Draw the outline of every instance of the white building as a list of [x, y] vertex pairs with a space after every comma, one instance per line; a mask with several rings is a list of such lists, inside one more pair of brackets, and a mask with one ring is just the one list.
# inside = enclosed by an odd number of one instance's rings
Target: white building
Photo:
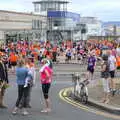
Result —
[[112, 36], [116, 35], [120, 35], [120, 22], [118, 21], [109, 21], [107, 22], [103, 22], [102, 29], [103, 27], [103, 32], [104, 34], [102, 35], [112, 35], [110, 36], [114, 35]]
[[[18, 12], [8, 11], [0, 10], [0, 40], [4, 40], [6, 39], [6, 35], [10, 36], [12, 40], [11, 34], [12, 36], [16, 35], [16, 37], [20, 38], [20, 36], [22, 37], [24, 36], [20, 34], [29, 34], [29, 36], [33, 37], [33, 33], [35, 33], [34, 38], [37, 38], [39, 35], [39, 39], [41, 37], [41, 33], [44, 32], [41, 30], [45, 29], [46, 25], [46, 20], [47, 20], [45, 16], [36, 15], [32, 13], [26, 13]], [[16, 39], [18, 38], [13, 37]], [[25, 39], [25, 36], [24, 37]]]
[[58, 41], [65, 40], [70, 39], [68, 40], [72, 39], [72, 32], [71, 32], [72, 30], [80, 20], [80, 14], [75, 13], [67, 11], [67, 7], [69, 2], [67, 1], [69, 0], [41, 0], [33, 2], [34, 6], [34, 13], [37, 14], [43, 15], [47, 16], [48, 20], [47, 22], [48, 24], [47, 38], [52, 41], [56, 40]]
[[[88, 40], [86, 39], [90, 36], [101, 36], [102, 32], [102, 22], [95, 17], [81, 17], [80, 20], [79, 26], [80, 24], [79, 30], [75, 35], [74, 33], [74, 38], [77, 40], [82, 40], [80, 39], [86, 40]], [[86, 33], [85, 34], [81, 34], [81, 31], [83, 28], [86, 29]]]

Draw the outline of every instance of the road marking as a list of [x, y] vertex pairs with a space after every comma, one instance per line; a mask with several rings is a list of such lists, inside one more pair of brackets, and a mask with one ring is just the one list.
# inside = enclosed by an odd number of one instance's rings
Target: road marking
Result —
[[95, 110], [91, 108], [79, 103], [75, 101], [70, 99], [70, 98], [67, 97], [67, 94], [68, 90], [72, 89], [70, 88], [64, 88], [66, 89], [62, 89], [59, 93], [59, 97], [64, 101], [72, 105], [73, 106], [78, 107], [76, 108], [82, 109], [86, 111], [94, 113], [98, 115], [101, 115], [105, 117], [115, 119], [119, 119], [120, 120], [120, 116], [111, 114], [110, 113], [106, 113], [98, 110]]

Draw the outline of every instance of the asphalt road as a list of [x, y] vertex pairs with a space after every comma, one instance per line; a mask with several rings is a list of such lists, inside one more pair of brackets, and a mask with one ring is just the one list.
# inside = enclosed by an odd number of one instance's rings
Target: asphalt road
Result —
[[[0, 109], [0, 120], [114, 120], [100, 115], [96, 115], [95, 113], [91, 113], [91, 112], [80, 109], [69, 104], [61, 100], [59, 96], [59, 91], [64, 88], [72, 86], [71, 77], [69, 76], [64, 76], [54, 77], [54, 81], [51, 87], [50, 93], [50, 97], [52, 102], [52, 112], [48, 114], [45, 114], [40, 112], [44, 105], [43, 100], [43, 98], [41, 90], [41, 86], [39, 80], [39, 74], [37, 74], [36, 84], [32, 91], [31, 103], [32, 107], [33, 108], [29, 109], [30, 115], [26, 116], [21, 115], [21, 113], [20, 113], [16, 115], [12, 115], [11, 113], [16, 101], [17, 95], [17, 87], [15, 81], [16, 83], [14, 74], [9, 76], [10, 81], [10, 85], [11, 85], [7, 90], [5, 96], [5, 102], [8, 106], [8, 109]], [[73, 68], [68, 68], [71, 69]], [[66, 66], [65, 67], [66, 69]]]

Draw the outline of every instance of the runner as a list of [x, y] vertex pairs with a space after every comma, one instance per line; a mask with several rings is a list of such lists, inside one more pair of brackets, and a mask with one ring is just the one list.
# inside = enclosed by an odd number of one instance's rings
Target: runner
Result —
[[46, 66], [47, 61], [45, 58], [42, 62], [43, 65], [41, 69], [40, 70], [40, 80], [42, 85], [42, 89], [45, 101], [45, 108], [40, 112], [51, 112], [50, 101], [49, 95], [47, 94], [49, 94], [49, 90], [51, 85], [52, 79], [52, 69], [48, 66]]
[[87, 68], [88, 74], [88, 78], [90, 81], [93, 80], [93, 76], [96, 64], [96, 59], [93, 52], [91, 52], [89, 53], [88, 62]]

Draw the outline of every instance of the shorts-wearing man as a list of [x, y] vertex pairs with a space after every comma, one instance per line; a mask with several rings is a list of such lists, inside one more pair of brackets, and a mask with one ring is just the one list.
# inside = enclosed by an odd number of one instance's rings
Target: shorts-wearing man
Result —
[[114, 96], [116, 89], [114, 78], [115, 77], [116, 63], [116, 58], [110, 53], [108, 60], [108, 61], [110, 65], [109, 69], [110, 75], [110, 79], [111, 77], [110, 82], [110, 87], [112, 91], [113, 96]]

